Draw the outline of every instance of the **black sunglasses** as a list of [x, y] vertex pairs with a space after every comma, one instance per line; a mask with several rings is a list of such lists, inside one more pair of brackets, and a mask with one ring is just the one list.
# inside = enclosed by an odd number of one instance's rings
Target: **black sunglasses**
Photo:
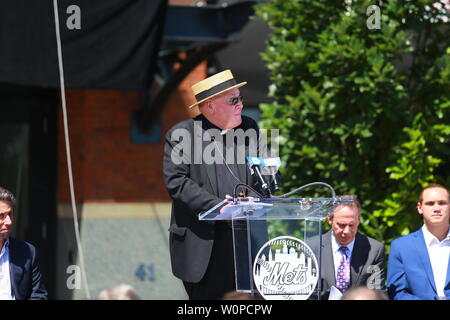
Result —
[[240, 101], [243, 102], [243, 97], [242, 95], [238, 95], [240, 96], [233, 97], [229, 99], [228, 104], [234, 106]]

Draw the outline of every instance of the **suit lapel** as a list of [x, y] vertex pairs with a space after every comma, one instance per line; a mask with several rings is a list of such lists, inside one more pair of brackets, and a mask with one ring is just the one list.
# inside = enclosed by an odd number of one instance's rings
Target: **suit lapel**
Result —
[[437, 292], [436, 289], [432, 268], [429, 256], [428, 251], [423, 234], [422, 230], [421, 229], [416, 232], [415, 231], [414, 238], [416, 239], [416, 243], [417, 253], [422, 263], [427, 276], [430, 283], [435, 292]]
[[[194, 119], [194, 138], [197, 143], [201, 141], [202, 146], [201, 150], [202, 154], [201, 155], [202, 167], [206, 169], [207, 176], [211, 186], [212, 194], [217, 194], [218, 192], [217, 183], [217, 179], [215, 171], [215, 164], [208, 164], [204, 163], [203, 152], [207, 146], [213, 143], [211, 139], [207, 139], [207, 141], [204, 141], [203, 138], [205, 132], [208, 128], [207, 125], [207, 121], [202, 114]], [[201, 121], [201, 128], [197, 125], [198, 121]], [[194, 152], [197, 151], [194, 145]]]
[[450, 291], [450, 255], [449, 258], [447, 269], [446, 283], [445, 288], [448, 288]]
[[18, 261], [19, 257], [17, 256], [18, 252], [19, 251], [14, 249], [15, 245], [15, 243], [14, 239], [10, 238], [9, 251], [9, 258], [10, 276], [12, 295], [16, 298], [14, 299], [19, 300], [21, 299], [20, 292], [18, 289], [18, 284], [19, 284], [21, 280], [23, 275], [23, 271], [21, 267], [18, 265]]
[[323, 243], [322, 244], [323, 248], [322, 253], [322, 278], [326, 280], [330, 287], [336, 284], [335, 269], [332, 246], [331, 241], [331, 230], [324, 235], [322, 239]]
[[446, 283], [444, 289], [444, 293], [448, 301], [450, 298], [450, 256], [449, 259], [447, 268], [447, 272]]
[[217, 181], [217, 177], [216, 177], [214, 164], [207, 164], [209, 165], [204, 165], [206, 166], [206, 170], [211, 187], [212, 191], [212, 193], [217, 195], [218, 194]]
[[355, 241], [352, 253], [351, 260], [350, 268], [351, 276], [351, 285], [358, 285], [358, 281], [360, 277], [365, 264], [367, 260], [370, 247], [367, 242], [367, 239], [361, 236], [358, 232], [355, 237]]
[[250, 184], [248, 180], [247, 182], [247, 166], [244, 164], [240, 164], [242, 165], [238, 165], [239, 175], [240, 178], [243, 183]]

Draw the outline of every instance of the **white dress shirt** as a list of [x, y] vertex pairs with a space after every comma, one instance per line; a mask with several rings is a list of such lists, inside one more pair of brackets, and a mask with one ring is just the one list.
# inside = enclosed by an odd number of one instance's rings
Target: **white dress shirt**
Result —
[[0, 253], [0, 300], [14, 300], [11, 291], [10, 271], [9, 264], [9, 239], [7, 239], [4, 244], [2, 249]]
[[423, 225], [422, 230], [427, 248], [432, 268], [437, 294], [440, 299], [445, 299], [444, 289], [446, 281], [447, 271], [449, 263], [450, 251], [450, 228], [446, 238], [440, 241], [427, 229], [426, 225]]
[[[332, 251], [333, 253], [334, 268], [335, 274], [335, 279], [337, 279], [337, 271], [341, 262], [342, 258], [342, 254], [340, 250], [338, 249], [342, 246], [336, 241], [333, 231], [331, 234]], [[348, 253], [349, 263], [351, 263], [351, 258], [355, 240], [354, 238], [346, 247], [348, 248]]]

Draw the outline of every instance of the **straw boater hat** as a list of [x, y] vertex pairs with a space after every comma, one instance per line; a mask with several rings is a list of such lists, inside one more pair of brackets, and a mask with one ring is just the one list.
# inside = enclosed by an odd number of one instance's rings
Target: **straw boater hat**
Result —
[[246, 82], [242, 82], [237, 84], [230, 70], [226, 70], [221, 72], [207, 78], [193, 85], [192, 88], [194, 94], [197, 102], [187, 108], [191, 108], [205, 101], [226, 91], [234, 88], [238, 88], [248, 83]]

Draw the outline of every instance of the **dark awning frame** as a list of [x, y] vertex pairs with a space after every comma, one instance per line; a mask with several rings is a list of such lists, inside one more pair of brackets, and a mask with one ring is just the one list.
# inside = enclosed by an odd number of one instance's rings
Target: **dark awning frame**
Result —
[[[144, 94], [144, 104], [139, 123], [140, 129], [143, 133], [150, 131], [153, 125], [159, 118], [171, 93], [176, 89], [184, 78], [199, 64], [227, 46], [234, 41], [236, 36], [248, 22], [250, 17], [254, 13], [253, 7], [257, 1], [241, 1], [228, 5], [180, 6], [169, 6], [167, 13], [164, 30], [163, 40], [159, 54], [159, 58], [154, 78], [156, 83]], [[179, 58], [179, 52], [185, 52], [186, 59]], [[174, 63], [179, 63], [179, 68], [174, 69]]]

